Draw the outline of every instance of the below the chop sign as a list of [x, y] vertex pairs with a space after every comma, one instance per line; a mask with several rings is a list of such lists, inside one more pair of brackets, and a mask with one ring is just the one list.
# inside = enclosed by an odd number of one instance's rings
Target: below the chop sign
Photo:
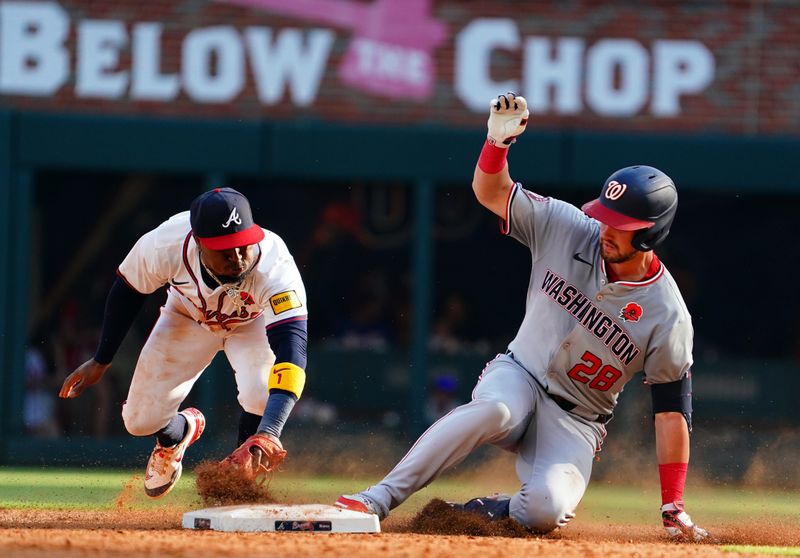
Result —
[[[56, 2], [0, 2], [0, 94], [46, 97], [70, 86], [75, 97], [171, 102], [182, 93], [195, 103], [232, 103], [243, 93], [251, 74], [260, 104], [273, 105], [287, 101], [296, 107], [315, 104], [337, 34], [333, 29], [317, 28], [307, 29], [220, 25], [188, 29], [178, 42], [163, 38], [165, 24], [158, 22], [130, 22], [102, 19], [71, 20], [68, 12]], [[575, 115], [589, 111], [603, 117], [625, 118], [647, 111], [654, 117], [675, 117], [681, 113], [681, 97], [700, 94], [714, 81], [715, 60], [705, 44], [694, 40], [654, 40], [648, 46], [629, 38], [599, 39], [591, 42], [579, 37], [520, 36], [515, 20], [478, 18], [467, 23], [455, 36], [454, 93], [470, 111], [484, 113], [487, 100], [500, 91], [523, 91], [537, 114]], [[382, 52], [358, 42], [356, 49], [359, 75], [416, 84], [422, 79], [421, 66], [400, 51]], [[521, 51], [520, 79], [493, 80], [492, 56], [503, 51]], [[358, 90], [360, 82], [345, 84]]]

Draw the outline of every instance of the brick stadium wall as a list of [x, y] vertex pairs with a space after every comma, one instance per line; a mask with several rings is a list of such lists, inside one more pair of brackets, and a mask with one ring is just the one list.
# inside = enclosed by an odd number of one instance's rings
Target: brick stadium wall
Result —
[[[470, 105], [458, 91], [458, 59], [469, 45], [465, 31], [484, 18], [493, 18], [519, 34], [509, 47], [491, 49], [486, 80], [514, 83], [526, 95], [526, 41], [535, 37], [580, 39], [585, 51], [574, 74], [580, 77], [577, 109], [558, 112], [554, 97], [545, 108], [534, 107], [533, 127], [666, 132], [719, 132], [735, 134], [799, 134], [800, 123], [800, 1], [655, 1], [631, 2], [627, 0], [524, 2], [515, 1], [341, 0], [57, 0], [0, 2], [0, 62], [10, 68], [7, 57], [18, 47], [9, 10], [45, 4], [63, 13], [69, 21], [65, 39], [58, 44], [69, 58], [67, 75], [53, 92], [19, 92], [0, 75], [0, 105], [33, 110], [237, 118], [303, 119], [398, 125], [429, 123], [457, 126], [482, 126], [486, 112]], [[186, 38], [194, 30], [223, 26], [240, 38], [244, 62], [241, 70], [243, 85], [231, 99], [220, 102], [199, 101], [187, 92], [183, 76], [174, 99], [161, 101], [134, 99], [129, 84], [111, 95], [81, 94], [77, 89], [79, 35], [88, 20], [122, 21], [124, 36], [118, 50], [119, 59], [107, 64], [105, 72], [130, 76], [134, 29], [143, 22], [161, 22], [159, 73], [167, 75], [184, 73]], [[326, 30], [332, 41], [322, 75], [310, 101], [299, 103], [287, 90], [269, 103], [259, 99], [251, 54], [244, 36], [247, 28], [256, 26], [276, 33], [288, 29], [300, 30], [306, 45], [313, 30]], [[604, 114], [590, 103], [588, 53], [598, 42], [609, 39], [632, 39], [641, 46], [646, 97], [636, 111], [619, 114]], [[389, 46], [401, 44], [400, 53], [432, 51], [432, 78], [429, 93], [390, 93], [391, 85], [371, 84], [368, 76], [347, 84], [341, 71], [356, 40], [363, 36]], [[653, 110], [656, 41], [687, 41], [704, 46], [713, 56], [713, 78], [698, 91], [680, 95], [677, 115], [658, 115]], [[616, 87], [626, 78], [619, 69], [612, 77]], [[478, 59], [466, 61], [461, 69], [481, 67]], [[407, 37], [427, 26], [409, 45]], [[417, 18], [407, 16], [416, 9]]]

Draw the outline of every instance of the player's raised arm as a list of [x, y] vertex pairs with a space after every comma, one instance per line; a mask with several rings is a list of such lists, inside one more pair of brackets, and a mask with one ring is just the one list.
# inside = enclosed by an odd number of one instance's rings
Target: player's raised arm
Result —
[[514, 183], [510, 176], [506, 159], [509, 146], [515, 142], [515, 138], [524, 132], [528, 119], [529, 113], [526, 100], [522, 97], [510, 92], [490, 101], [490, 115], [488, 121], [488, 135], [475, 170], [472, 186], [478, 201], [488, 209], [500, 217], [504, 218], [509, 191]]

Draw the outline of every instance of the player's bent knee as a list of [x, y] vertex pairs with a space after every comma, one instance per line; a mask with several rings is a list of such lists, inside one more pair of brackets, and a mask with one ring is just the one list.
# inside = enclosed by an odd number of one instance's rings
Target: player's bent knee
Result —
[[512, 516], [518, 521], [534, 532], [542, 534], [548, 533], [561, 526], [565, 525], [574, 515], [564, 499], [559, 497], [546, 487], [541, 487], [534, 490], [529, 491], [521, 510], [515, 510]]
[[154, 434], [167, 424], [163, 421], [155, 421], [145, 413], [132, 411], [123, 408], [122, 416], [125, 427], [129, 434], [136, 436], [148, 436]]
[[553, 510], [543, 509], [529, 510], [521, 522], [526, 527], [535, 533], [543, 534], [548, 533], [560, 526], [567, 523], [562, 514], [557, 513]]

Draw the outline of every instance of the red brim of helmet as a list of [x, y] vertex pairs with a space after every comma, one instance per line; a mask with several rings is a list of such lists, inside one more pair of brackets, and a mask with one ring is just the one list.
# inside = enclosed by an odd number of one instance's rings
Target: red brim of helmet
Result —
[[654, 226], [655, 222], [634, 219], [612, 210], [601, 204], [599, 198], [583, 204], [582, 208], [583, 212], [600, 222], [605, 224], [615, 229], [626, 231], [634, 231], [649, 228]]
[[202, 246], [211, 250], [226, 250], [258, 243], [264, 238], [265, 234], [263, 229], [255, 223], [253, 226], [243, 231], [227, 235], [223, 235], [215, 237], [205, 237], [207, 238], [196, 237], [198, 241]]

